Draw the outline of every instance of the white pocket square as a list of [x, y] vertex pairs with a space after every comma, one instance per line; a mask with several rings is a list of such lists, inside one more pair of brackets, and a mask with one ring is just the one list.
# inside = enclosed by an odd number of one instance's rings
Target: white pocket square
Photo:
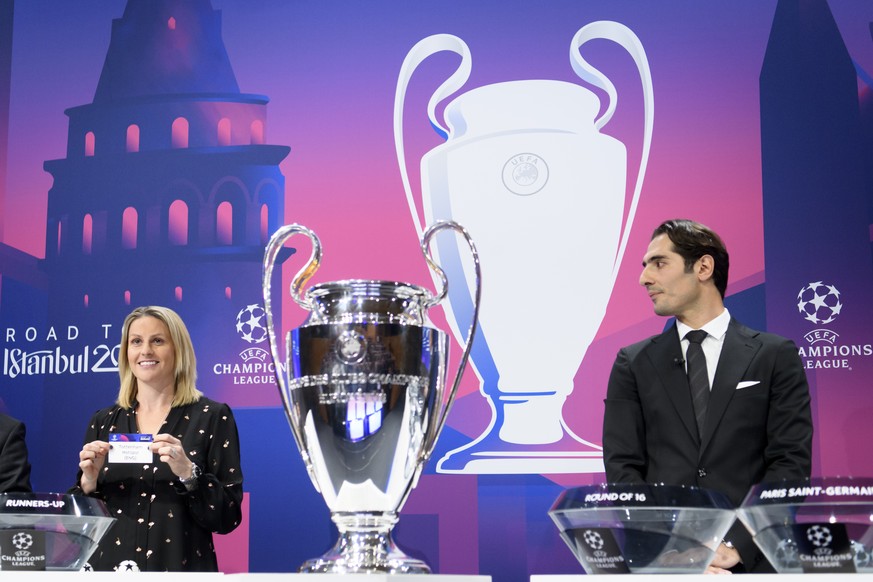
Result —
[[749, 387], [759, 384], [760, 384], [760, 381], [742, 381], [737, 384], [736, 389], [737, 390], [743, 389]]

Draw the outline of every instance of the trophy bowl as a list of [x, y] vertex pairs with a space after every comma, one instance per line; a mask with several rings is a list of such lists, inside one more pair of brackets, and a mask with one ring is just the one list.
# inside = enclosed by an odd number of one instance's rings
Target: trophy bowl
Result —
[[636, 573], [657, 574], [704, 573], [711, 562], [721, 541], [735, 520], [736, 515], [727, 498], [716, 492], [701, 488], [658, 484], [645, 485], [627, 484], [601, 484], [568, 489], [558, 497], [549, 512], [561, 535], [587, 574], [617, 574]]
[[[448, 335], [431, 324], [426, 311], [445, 297], [448, 283], [442, 269], [433, 262], [428, 251], [432, 235], [449, 228], [465, 236], [472, 252], [478, 279], [478, 255], [470, 237], [457, 223], [436, 223], [422, 236], [421, 247], [427, 261], [443, 283], [442, 291], [436, 295], [421, 287], [401, 282], [351, 279], [313, 285], [303, 296], [299, 291], [321, 262], [321, 243], [312, 231], [297, 224], [280, 228], [268, 244], [264, 261], [264, 296], [268, 333], [282, 400], [297, 446], [314, 486], [322, 494], [340, 534], [338, 542], [327, 554], [304, 562], [299, 571], [318, 573], [429, 573], [432, 569], [423, 561], [409, 557], [394, 545], [391, 534], [401, 509], [432, 452], [452, 404], [467, 360], [477, 320], [479, 291], [466, 344], [454, 382], [447, 388]], [[305, 234], [312, 243], [312, 254], [306, 266], [298, 272], [291, 285], [291, 298], [310, 313], [305, 323], [287, 334], [284, 351], [280, 351], [273, 324], [270, 283], [276, 260], [287, 239], [296, 234]]]
[[830, 573], [873, 572], [873, 478], [818, 477], [812, 479], [759, 484], [751, 489], [738, 510], [739, 519], [753, 535], [755, 543], [779, 573]]
[[1, 493], [0, 498], [0, 570], [31, 570], [76, 571], [83, 567], [115, 520], [110, 514], [101, 500], [86, 496], [55, 493]]

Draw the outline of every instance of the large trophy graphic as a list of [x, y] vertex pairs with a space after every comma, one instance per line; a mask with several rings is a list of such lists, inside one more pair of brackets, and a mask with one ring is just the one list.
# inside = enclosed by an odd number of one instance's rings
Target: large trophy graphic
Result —
[[[436, 471], [444, 473], [588, 473], [603, 471], [602, 448], [575, 435], [563, 418], [563, 406], [574, 387], [574, 377], [604, 317], [635, 215], [649, 154], [653, 122], [652, 80], [643, 46], [632, 31], [617, 22], [597, 21], [580, 28], [570, 44], [571, 67], [580, 78], [605, 91], [610, 101], [601, 116], [598, 96], [580, 85], [556, 80], [522, 80], [481, 86], [456, 97], [444, 108], [445, 127], [437, 117], [436, 106], [466, 83], [472, 67], [469, 47], [459, 38], [445, 33], [427, 37], [412, 47], [402, 64], [395, 93], [394, 134], [399, 166], [413, 220], [420, 234], [422, 222], [410, 182], [404, 144], [404, 106], [408, 84], [417, 67], [431, 55], [447, 50], [461, 56], [461, 63], [431, 96], [426, 110], [431, 124], [447, 140], [421, 157], [421, 198], [425, 223], [451, 219], [474, 231], [481, 259], [488, 267], [488, 281], [471, 360], [493, 414], [489, 426], [479, 437], [441, 458]], [[617, 92], [612, 82], [580, 56], [579, 47], [594, 38], [617, 42], [633, 57], [643, 89], [644, 121], [641, 161], [632, 196], [626, 196], [627, 158], [623, 143], [601, 132], [616, 108]], [[460, 322], [470, 318], [473, 275], [454, 242], [437, 241], [435, 255], [452, 280], [461, 278], [468, 286], [452, 285], [446, 310], [452, 333], [461, 338]]]
[[[301, 288], [321, 264], [321, 242], [311, 230], [296, 224], [283, 226], [272, 237], [265, 250], [263, 288], [269, 340], [283, 404], [301, 456], [316, 489], [323, 495], [340, 536], [332, 551], [304, 563], [300, 571], [320, 573], [430, 573], [430, 568], [422, 561], [408, 557], [396, 547], [390, 534], [399, 512], [431, 454], [453, 402], [475, 335], [480, 294], [479, 254], [466, 229], [453, 222], [434, 223], [420, 238], [426, 261], [442, 285], [436, 296], [420, 286], [396, 282], [373, 280], [346, 280], [314, 285], [301, 296]], [[429, 254], [431, 237], [447, 228], [463, 235], [473, 256], [476, 281], [471, 322], [454, 383], [447, 389], [448, 335], [430, 324], [426, 310], [443, 300], [449, 287], [446, 275]], [[290, 288], [293, 301], [311, 313], [305, 323], [287, 334], [284, 351], [280, 350], [274, 328], [271, 287], [274, 267], [285, 242], [297, 233], [307, 236], [313, 245], [308, 263], [295, 275]]]

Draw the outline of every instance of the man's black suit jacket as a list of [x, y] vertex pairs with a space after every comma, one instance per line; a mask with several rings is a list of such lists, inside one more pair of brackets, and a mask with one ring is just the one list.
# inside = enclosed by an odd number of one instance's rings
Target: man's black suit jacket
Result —
[[23, 423], [5, 414], [0, 414], [0, 493], [17, 492], [31, 492], [30, 476], [31, 468], [29, 463], [25, 439], [25, 427]]
[[[678, 332], [675, 323], [663, 333], [620, 350], [610, 376], [605, 406], [603, 441], [606, 474], [608, 482], [659, 483], [704, 487], [723, 493], [737, 507], [751, 487], [756, 483], [809, 477], [811, 470], [812, 425], [809, 390], [801, 359], [794, 343], [777, 335], [753, 331], [732, 318], [725, 336], [712, 387], [702, 438], [698, 436]], [[740, 552], [747, 570], [754, 570], [762, 558], [745, 529], [738, 522], [728, 535]]]

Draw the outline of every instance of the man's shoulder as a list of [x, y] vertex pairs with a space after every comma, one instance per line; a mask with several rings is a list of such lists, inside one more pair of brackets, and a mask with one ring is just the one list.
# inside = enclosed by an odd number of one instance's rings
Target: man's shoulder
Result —
[[652, 335], [647, 338], [628, 345], [621, 349], [626, 354], [628, 358], [633, 359], [643, 352], [647, 349], [661, 342], [673, 339], [677, 339], [675, 323], [668, 327], [661, 333]]
[[761, 342], [765, 346], [769, 346], [782, 345], [788, 343], [793, 343], [791, 339], [775, 333], [757, 330], [747, 326], [733, 318], [728, 328], [728, 333], [735, 333], [745, 338]]
[[0, 413], [0, 434], [10, 433], [15, 430], [22, 425], [21, 421], [20, 421], [13, 417], [2, 413]]

